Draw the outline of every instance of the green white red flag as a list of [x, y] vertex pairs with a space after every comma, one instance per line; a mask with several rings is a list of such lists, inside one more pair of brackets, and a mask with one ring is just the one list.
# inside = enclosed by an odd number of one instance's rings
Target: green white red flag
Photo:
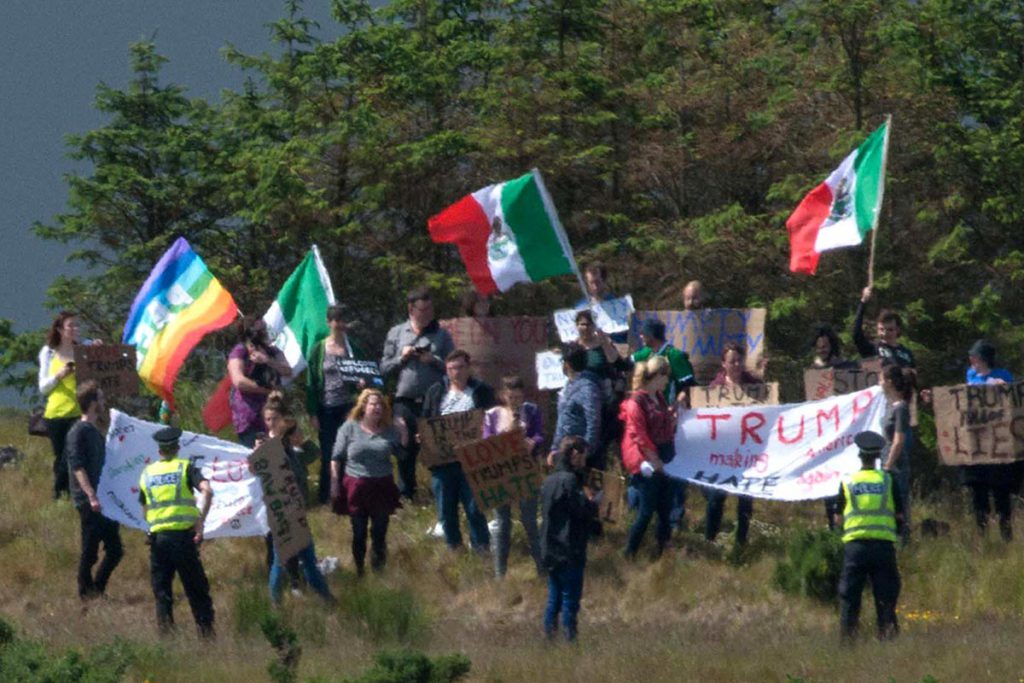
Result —
[[815, 274], [820, 254], [824, 251], [861, 244], [868, 232], [876, 228], [883, 196], [885, 168], [889, 134], [889, 121], [877, 129], [830, 174], [827, 179], [806, 195], [786, 223], [789, 232], [791, 249], [790, 268], [792, 272]]

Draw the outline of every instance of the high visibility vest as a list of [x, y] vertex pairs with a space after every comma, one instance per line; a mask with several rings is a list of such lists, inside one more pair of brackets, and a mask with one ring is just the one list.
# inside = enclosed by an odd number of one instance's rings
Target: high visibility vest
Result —
[[188, 485], [187, 476], [189, 460], [175, 458], [168, 460], [161, 460], [147, 466], [140, 477], [139, 487], [146, 499], [146, 519], [150, 532], [190, 529], [199, 518], [199, 511], [195, 504], [195, 498]]
[[875, 470], [859, 470], [843, 483], [846, 504], [843, 514], [843, 542], [858, 540], [884, 540], [894, 542], [898, 541], [891, 476], [886, 472]]

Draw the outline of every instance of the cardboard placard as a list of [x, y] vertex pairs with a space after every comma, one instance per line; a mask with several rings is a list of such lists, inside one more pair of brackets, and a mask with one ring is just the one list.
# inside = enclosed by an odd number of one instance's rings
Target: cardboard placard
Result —
[[586, 475], [586, 485], [596, 492], [604, 491], [598, 506], [598, 519], [603, 522], [610, 523], [615, 523], [621, 518], [626, 487], [625, 479], [618, 475], [597, 469], [589, 468]]
[[115, 344], [97, 344], [93, 345], [77, 344], [74, 349], [75, 372], [78, 385], [89, 380], [95, 381], [109, 399], [138, 395], [139, 379], [136, 364], [136, 350], [134, 346]]
[[528, 397], [533, 397], [537, 389], [537, 380], [535, 367], [536, 353], [548, 350], [548, 319], [541, 317], [525, 317], [461, 318], [441, 320], [438, 324], [449, 332], [456, 348], [466, 350], [470, 355], [473, 374], [494, 388], [500, 387], [502, 377], [511, 374], [518, 374], [525, 383]]
[[945, 465], [999, 464], [1024, 459], [1024, 382], [1015, 382], [1011, 384], [965, 385], [933, 388], [933, 396], [939, 453]]
[[384, 383], [377, 361], [367, 360], [359, 360], [348, 358], [344, 358], [337, 361], [337, 366], [342, 376], [342, 381], [356, 383], [361, 380], [365, 381], [367, 387], [382, 387]]
[[465, 443], [480, 439], [482, 432], [484, 410], [470, 410], [433, 418], [421, 418], [417, 421], [420, 444], [419, 462], [428, 468], [457, 461], [456, 448]]
[[558, 390], [563, 388], [568, 380], [563, 371], [563, 361], [560, 353], [551, 351], [536, 353], [535, 369], [536, 367], [538, 390]]
[[623, 332], [629, 330], [631, 317], [634, 310], [633, 300], [630, 294], [624, 296], [578, 307], [574, 309], [561, 309], [554, 312], [553, 317], [561, 342], [569, 342], [576, 341], [579, 337], [575, 322], [576, 314], [581, 310], [591, 310], [595, 323], [599, 329], [608, 334]]
[[878, 384], [881, 371], [881, 360], [877, 358], [870, 358], [855, 363], [845, 364], [841, 367], [831, 368], [808, 368], [804, 373], [805, 395], [807, 401], [819, 400], [828, 396], [839, 395], [865, 389]]
[[725, 344], [738, 343], [746, 349], [746, 370], [756, 369], [764, 354], [766, 308], [747, 309], [706, 309], [675, 311], [638, 311], [634, 314], [630, 337], [632, 346], [639, 348], [639, 330], [644, 320], [651, 318], [659, 319], [666, 324], [666, 340], [676, 348], [688, 354], [698, 382], [707, 383], [721, 369], [721, 357]]
[[266, 509], [267, 522], [273, 535], [273, 540], [279, 559], [282, 564], [312, 543], [312, 539], [306, 518], [305, 503], [296, 479], [288, 464], [281, 439], [273, 438], [266, 441], [249, 456], [249, 470], [258, 477], [263, 493], [263, 499]]
[[723, 385], [715, 387], [699, 386], [690, 387], [690, 404], [693, 409], [712, 407], [755, 405], [759, 404], [768, 405], [777, 405], [779, 401], [779, 386], [777, 382], [770, 382], [758, 384], [748, 384], [739, 386], [729, 385]]
[[457, 455], [479, 508], [485, 510], [539, 496], [541, 484], [541, 472], [539, 460], [532, 455], [527, 445], [524, 432], [519, 428], [484, 439], [479, 439], [455, 448]]

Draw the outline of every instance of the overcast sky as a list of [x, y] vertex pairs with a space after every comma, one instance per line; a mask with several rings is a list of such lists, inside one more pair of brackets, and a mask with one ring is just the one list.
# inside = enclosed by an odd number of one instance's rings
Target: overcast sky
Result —
[[[220, 48], [230, 43], [249, 53], [272, 51], [267, 24], [283, 15], [282, 0], [88, 0], [82, 3], [53, 0], [1, 0], [0, 5], [0, 233], [4, 238], [0, 254], [0, 318], [13, 319], [18, 330], [38, 328], [51, 321], [51, 314], [43, 308], [46, 288], [57, 275], [77, 272], [65, 259], [72, 248], [38, 239], [29, 229], [35, 220], [47, 222], [66, 209], [67, 189], [61, 176], [72, 171], [89, 171], [66, 158], [65, 134], [85, 132], [105, 124], [103, 117], [92, 108], [97, 83], [123, 88], [131, 76], [128, 46], [139, 39], [154, 38], [158, 52], [169, 59], [162, 72], [163, 83], [173, 82], [186, 87], [188, 95], [217, 100], [222, 89], [239, 87], [245, 76], [221, 57]], [[329, 0], [306, 0], [305, 14], [320, 22], [325, 36], [338, 34], [329, 17]], [[10, 394], [0, 396], [0, 403], [10, 402]]]

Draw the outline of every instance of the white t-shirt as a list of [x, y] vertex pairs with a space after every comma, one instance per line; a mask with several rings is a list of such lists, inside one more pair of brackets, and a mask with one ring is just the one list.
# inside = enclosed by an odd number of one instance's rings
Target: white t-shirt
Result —
[[442, 398], [440, 408], [440, 414], [443, 415], [473, 410], [474, 406], [473, 400], [471, 395], [467, 393], [453, 389], [449, 389]]

